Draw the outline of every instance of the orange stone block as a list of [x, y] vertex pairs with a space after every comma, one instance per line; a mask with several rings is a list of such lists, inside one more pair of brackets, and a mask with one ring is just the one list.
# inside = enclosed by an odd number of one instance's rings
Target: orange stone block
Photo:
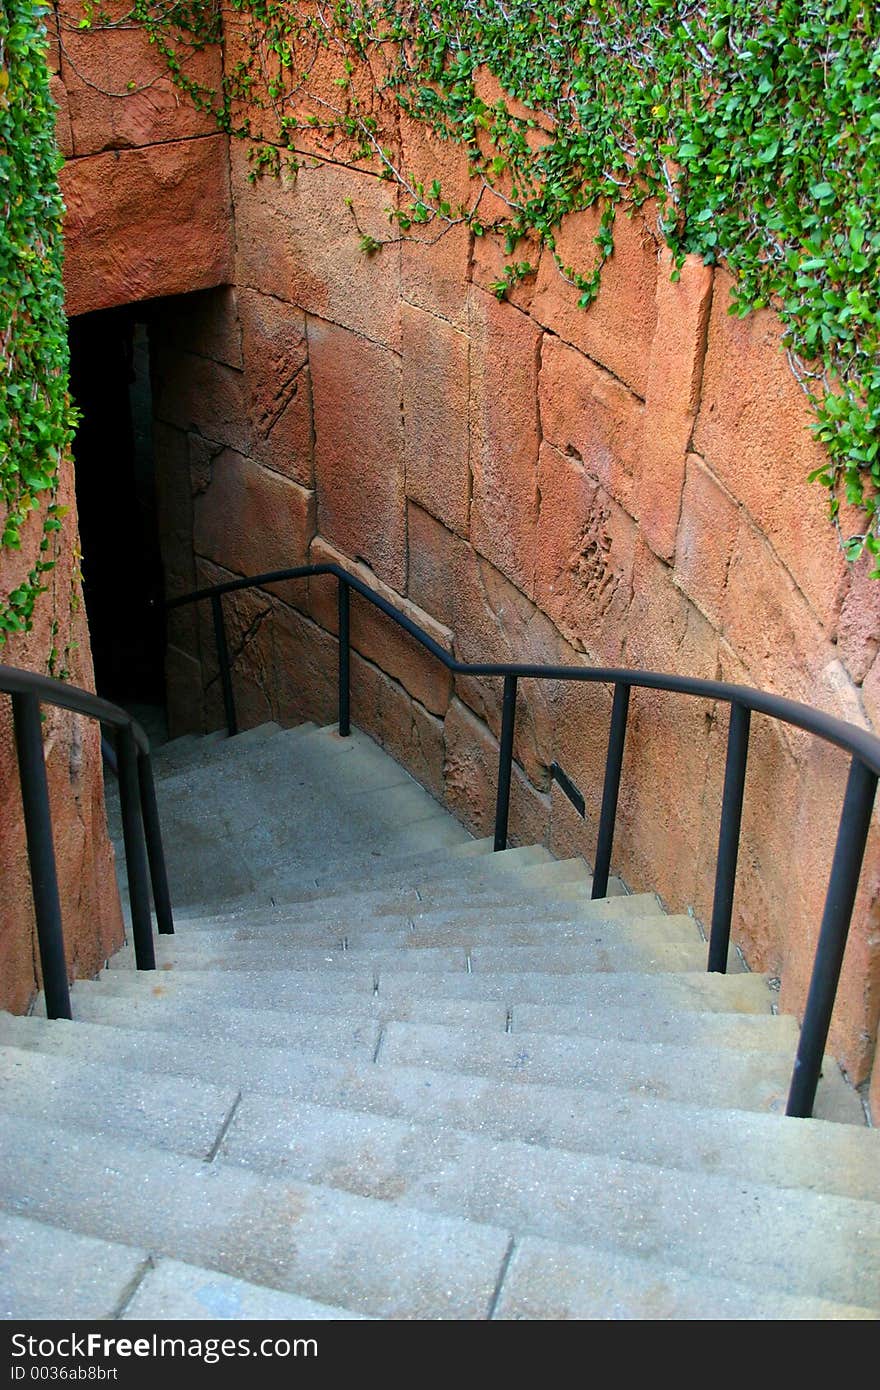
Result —
[[546, 443], [541, 448], [539, 468], [540, 506], [536, 538], [535, 598], [539, 607], [551, 618], [565, 638], [596, 663], [620, 664], [632, 595], [632, 569], [637, 524], [597, 483], [578, 458], [561, 454]]
[[232, 185], [236, 211], [237, 283], [289, 302], [308, 312], [398, 351], [400, 344], [400, 257], [397, 243], [370, 255], [359, 249], [363, 235], [380, 240], [393, 234], [388, 215], [394, 192], [387, 183], [374, 176], [331, 163], [302, 167], [296, 174], [266, 175], [252, 184], [249, 180], [248, 145], [236, 139], [231, 146]]
[[236, 574], [252, 574], [307, 563], [308, 549], [315, 527], [315, 495], [271, 470], [227, 448], [212, 460], [210, 483], [193, 500], [193, 541], [196, 552]]
[[272, 297], [252, 291], [240, 291], [239, 310], [243, 342], [244, 390], [251, 433], [249, 450], [252, 456], [305, 487], [313, 487], [313, 422], [305, 318], [301, 311]]
[[811, 435], [812, 410], [788, 365], [781, 344], [782, 331], [777, 315], [766, 309], [739, 320], [728, 313], [731, 276], [719, 270], [713, 298], [699, 412], [694, 434], [694, 446], [732, 495], [744, 505], [830, 634], [834, 629], [843, 597], [846, 566], [828, 518], [827, 495], [819, 485], [807, 483], [807, 475], [827, 461], [825, 450]]
[[471, 537], [474, 546], [528, 596], [534, 593], [534, 561], [539, 435], [537, 396], [541, 331], [521, 312], [472, 287], [470, 300], [471, 362], [470, 433], [473, 482]]
[[[601, 288], [595, 302], [586, 310], [578, 307], [579, 291], [564, 279], [547, 248], [542, 253], [531, 311], [535, 319], [605, 367], [643, 398], [646, 394], [651, 351], [657, 320], [655, 296], [657, 277], [657, 245], [646, 224], [644, 213], [635, 212], [631, 219], [621, 210], [615, 222], [615, 251], [603, 268]], [[599, 228], [600, 212], [595, 208], [568, 215], [556, 237], [556, 249], [564, 264], [580, 274], [589, 274], [599, 257], [594, 240]]]
[[329, 323], [310, 318], [308, 328], [315, 425], [315, 472], [318, 501], [319, 531], [342, 552], [370, 566], [378, 576], [402, 594], [406, 581], [406, 531], [403, 450], [401, 366], [399, 357], [374, 342]]
[[[401, 244], [401, 294], [405, 301], [446, 320], [464, 332], [468, 325], [468, 290], [471, 235], [468, 227], [461, 223], [450, 225], [438, 219], [425, 226], [413, 226]], [[471, 205], [478, 187], [469, 177], [467, 152], [463, 146], [438, 138], [426, 124], [400, 116], [402, 172], [413, 189], [419, 182], [428, 189], [435, 180], [440, 184], [440, 197], [450, 204], [450, 217], [453, 223]]]
[[[217, 133], [218, 124], [212, 113], [197, 109], [190, 97], [172, 82], [165, 57], [138, 26], [102, 27], [98, 22], [87, 30], [79, 29], [75, 12], [65, 25], [60, 71], [67, 92], [74, 153], [77, 157], [115, 149], [130, 149]], [[182, 45], [177, 53], [183, 76], [214, 92], [222, 81], [222, 56], [217, 46], [198, 50]], [[74, 12], [77, 6], [63, 7]]]
[[[483, 836], [491, 834], [494, 828], [498, 766], [498, 744], [484, 723], [456, 700], [452, 700], [444, 725], [446, 749], [445, 772], [446, 803], [449, 808], [474, 835]], [[514, 763], [511, 782], [509, 845], [544, 843], [549, 828], [550, 798], [533, 787], [520, 768]]]
[[407, 771], [442, 802], [444, 794], [444, 765], [445, 749], [443, 721], [430, 713], [407, 693], [406, 689], [371, 662], [354, 653], [352, 660], [352, 715], [358, 727], [372, 737], [405, 767]]
[[430, 313], [403, 304], [402, 309], [404, 450], [407, 496], [438, 517], [453, 530], [466, 537], [469, 528], [470, 478], [468, 425], [469, 345], [467, 337]]
[[665, 248], [660, 254], [656, 297], [657, 324], [651, 349], [645, 408], [645, 421], [637, 477], [638, 514], [642, 531], [654, 551], [664, 560], [674, 559], [686, 464], [698, 406], [714, 272], [697, 257], [687, 257], [677, 283], [672, 283], [673, 257]]
[[678, 528], [674, 576], [675, 582], [715, 627], [719, 629], [723, 626], [725, 595], [730, 564], [739, 529], [740, 511], [735, 501], [716, 479], [698, 456], [688, 455]]
[[64, 224], [66, 309], [69, 315], [206, 288], [232, 280], [232, 213], [229, 192], [226, 136], [213, 136], [79, 158], [63, 166], [60, 179], [67, 212]]
[[542, 438], [562, 453], [581, 461], [585, 471], [631, 514], [635, 514], [638, 505], [634, 492], [634, 480], [640, 454], [644, 407], [632, 392], [578, 351], [551, 335], [545, 335], [542, 344], [539, 392]]

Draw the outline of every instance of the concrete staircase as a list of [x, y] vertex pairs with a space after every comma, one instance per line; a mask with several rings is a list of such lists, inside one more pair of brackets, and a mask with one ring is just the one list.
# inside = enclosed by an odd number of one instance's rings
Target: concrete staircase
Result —
[[155, 756], [178, 935], [158, 940], [158, 972], [137, 975], [127, 946], [97, 979], [73, 987], [74, 1023], [0, 1015], [0, 1312], [5, 1318], [876, 1319], [880, 1310], [880, 1139], [833, 1060], [827, 1061], [814, 1121], [787, 1120], [782, 1113], [797, 1037], [796, 1021], [773, 1013], [773, 992], [732, 954], [728, 976], [705, 974], [706, 947], [692, 918], [668, 915], [649, 893], [590, 902], [587, 866], [529, 846], [493, 856], [367, 737], [268, 725], [233, 738], [177, 739]]

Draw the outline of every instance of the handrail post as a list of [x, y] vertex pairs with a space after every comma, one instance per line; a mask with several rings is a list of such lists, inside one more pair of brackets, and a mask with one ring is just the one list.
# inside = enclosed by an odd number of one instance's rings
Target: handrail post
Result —
[[211, 594], [211, 601], [213, 625], [219, 672], [228, 736], [233, 737], [238, 731], [237, 719], [232, 682], [228, 647], [221, 595]]
[[870, 824], [878, 777], [857, 758], [853, 758], [849, 773], [832, 864], [817, 948], [786, 1110], [786, 1115], [804, 1118], [811, 1116], [820, 1073]]
[[174, 927], [171, 903], [151, 759], [149, 753], [140, 752], [138, 756], [138, 774], [142, 819], [158, 930], [159, 934], [174, 934]]
[[499, 749], [499, 766], [493, 851], [498, 852], [507, 849], [511, 778], [517, 691], [517, 676], [508, 674], [504, 678], [501, 735]]
[[607, 894], [626, 731], [630, 693], [630, 685], [620, 683], [615, 684], [605, 770], [596, 855], [591, 892], [592, 899], [604, 898]]
[[338, 581], [338, 732], [341, 737], [348, 737], [350, 733], [350, 588], [347, 582], [340, 577]]
[[118, 745], [119, 782], [124, 843], [136, 964], [139, 970], [155, 970], [155, 962], [146, 853], [140, 811], [137, 763], [138, 753], [133, 733], [130, 727], [120, 727]]
[[64, 947], [56, 862], [52, 834], [51, 811], [41, 729], [40, 705], [37, 696], [30, 693], [16, 693], [11, 696], [13, 710], [18, 766], [43, 986], [48, 1019], [72, 1019], [67, 968]]
[[735, 701], [731, 703], [723, 794], [707, 970], [713, 973], [726, 973], [729, 946], [748, 751], [751, 713], [747, 707]]

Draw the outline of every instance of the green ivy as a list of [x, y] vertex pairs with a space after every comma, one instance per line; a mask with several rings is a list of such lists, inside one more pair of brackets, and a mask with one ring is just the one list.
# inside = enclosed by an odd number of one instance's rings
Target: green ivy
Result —
[[46, 588], [46, 575], [54, 566], [55, 545], [64, 509], [57, 502], [58, 468], [71, 443], [74, 417], [67, 390], [68, 357], [61, 268], [61, 220], [63, 209], [58, 183], [59, 158], [55, 144], [55, 108], [50, 96], [46, 57], [45, 9], [25, 0], [1, 0], [0, 11], [0, 342], [3, 350], [0, 377], [0, 482], [3, 510], [1, 548], [20, 550], [26, 522], [34, 511], [43, 514], [38, 557], [20, 586], [0, 597], [0, 646], [12, 634], [30, 630], [36, 597]]
[[[616, 214], [655, 199], [660, 229], [680, 268], [687, 253], [728, 265], [735, 275], [732, 314], [770, 306], [781, 316], [789, 359], [815, 410], [815, 432], [827, 449], [828, 463], [814, 474], [831, 491], [830, 511], [848, 559], [880, 551], [880, 49], [877, 8], [850, 0], [438, 0], [229, 0], [230, 22], [244, 32], [219, 92], [209, 92], [182, 75], [181, 50], [219, 34], [214, 0], [179, 6], [136, 0], [133, 14], [171, 58], [175, 75], [224, 128], [258, 141], [253, 176], [297, 165], [303, 149], [322, 139], [335, 158], [370, 161], [403, 192], [389, 214], [397, 235], [437, 236], [465, 221], [476, 235], [501, 235], [510, 260], [494, 287], [500, 297], [534, 273], [539, 255], [548, 254], [586, 308], [595, 297], [613, 243]], [[467, 150], [476, 193], [466, 206], [456, 205], [435, 179], [427, 187], [397, 163], [391, 109], [395, 106]], [[564, 216], [591, 206], [600, 210], [596, 249], [588, 266], [567, 265], [556, 247]], [[844, 499], [865, 517], [859, 534], [843, 535], [839, 509]], [[357, 228], [365, 254], [373, 255], [381, 244]], [[488, 71], [503, 94], [480, 97]], [[331, 98], [322, 68], [335, 59]]]

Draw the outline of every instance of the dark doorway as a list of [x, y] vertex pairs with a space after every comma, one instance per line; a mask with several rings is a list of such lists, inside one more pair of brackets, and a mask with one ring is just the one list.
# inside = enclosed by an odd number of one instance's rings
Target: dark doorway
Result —
[[98, 693], [129, 706], [165, 706], [164, 665], [165, 637], [162, 599], [164, 590], [160, 552], [151, 425], [151, 404], [147, 331], [134, 306], [75, 317], [70, 323], [71, 393], [82, 417], [74, 445], [77, 502], [82, 549], [83, 583]]

